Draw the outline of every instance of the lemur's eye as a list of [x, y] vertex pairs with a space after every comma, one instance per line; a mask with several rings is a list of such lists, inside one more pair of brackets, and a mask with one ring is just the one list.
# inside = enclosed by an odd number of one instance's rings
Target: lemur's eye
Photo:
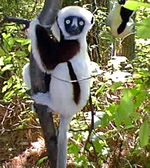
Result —
[[82, 26], [84, 25], [84, 22], [83, 21], [79, 21], [79, 25]]
[[70, 18], [69, 20], [68, 18], [65, 22], [67, 23], [65, 24], [70, 24], [71, 22]]

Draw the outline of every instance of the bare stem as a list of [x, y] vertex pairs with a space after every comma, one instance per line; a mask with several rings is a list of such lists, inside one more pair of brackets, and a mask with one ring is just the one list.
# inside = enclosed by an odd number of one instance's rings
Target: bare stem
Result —
[[4, 19], [0, 22], [0, 27], [5, 23], [9, 23], [13, 22], [18, 24], [22, 24], [26, 26], [25, 27], [24, 29], [25, 29], [29, 28], [30, 20], [24, 19], [23, 18], [11, 17], [4, 15]]

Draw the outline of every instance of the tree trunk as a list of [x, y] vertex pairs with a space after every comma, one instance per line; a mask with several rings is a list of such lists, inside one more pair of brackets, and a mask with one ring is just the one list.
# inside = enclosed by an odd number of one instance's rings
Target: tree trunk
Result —
[[[48, 156], [50, 163], [50, 167], [55, 168], [56, 168], [57, 158], [57, 137], [55, 127], [53, 122], [52, 111], [46, 106], [41, 105], [37, 104], [34, 104], [34, 106], [35, 110], [38, 115], [43, 132], [44, 137], [47, 150]], [[41, 72], [36, 63], [31, 53], [30, 60], [30, 68], [32, 88], [32, 93], [30, 94], [34, 94], [38, 92], [46, 92], [46, 88], [44, 78], [45, 80], [44, 75], [45, 77], [44, 73]]]
[[[40, 121], [44, 136], [48, 154], [48, 156], [50, 163], [50, 167], [52, 168], [56, 168], [57, 160], [57, 138], [55, 126], [53, 121], [52, 112], [47, 106], [45, 106], [38, 104], [35, 103], [34, 106], [35, 110], [38, 115]], [[31, 91], [31, 95], [35, 94], [38, 92], [47, 92], [47, 90], [45, 82], [45, 75], [46, 74], [42, 73], [33, 57], [32, 52], [30, 55], [30, 72], [32, 89]], [[50, 26], [51, 25], [52, 25], [54, 21], [60, 6], [62, 2], [62, 0], [54, 0], [56, 1], [50, 0], [45, 0], [45, 2], [43, 10], [39, 16], [38, 17], [39, 20], [41, 24]]]
[[122, 44], [121, 55], [124, 56], [130, 60], [133, 60], [135, 57], [135, 35], [133, 34], [129, 36], [123, 40], [121, 44]]
[[[130, 35], [124, 39], [121, 43], [122, 47], [121, 48], [121, 55], [122, 55], [129, 59], [129, 60], [133, 60], [136, 56], [135, 51], [135, 30], [136, 32], [135, 27], [134, 25], [133, 30], [133, 34]], [[134, 15], [132, 17], [135, 23], [136, 13], [134, 13]]]

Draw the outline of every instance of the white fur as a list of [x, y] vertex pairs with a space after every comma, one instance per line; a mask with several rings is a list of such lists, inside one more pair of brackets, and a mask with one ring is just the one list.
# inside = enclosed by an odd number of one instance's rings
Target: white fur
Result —
[[[67, 63], [61, 63], [56, 66], [54, 70], [50, 71], [48, 71], [43, 67], [37, 47], [36, 41], [35, 26], [40, 23], [39, 22], [37, 18], [31, 22], [29, 30], [29, 38], [31, 39], [32, 45], [32, 49], [33, 55], [39, 66], [42, 71], [45, 72], [52, 74], [52, 76], [50, 84], [50, 91], [47, 93], [38, 93], [34, 95], [33, 96], [33, 100], [34, 98], [35, 102], [41, 104], [46, 105], [56, 112], [57, 112], [65, 116], [70, 116], [70, 117], [82, 108], [86, 103], [89, 97], [90, 89], [90, 80], [84, 80], [79, 82], [81, 91], [81, 95], [79, 103], [80, 104], [76, 104], [73, 99], [73, 88], [72, 83], [67, 83], [59, 80], [55, 78], [53, 78], [53, 75], [57, 77], [58, 78], [63, 79], [69, 81], [71, 80], [70, 77], [68, 68]], [[61, 29], [66, 40], [67, 39], [75, 39], [79, 41], [80, 45], [80, 50], [76, 56], [75, 56], [70, 60], [69, 60], [72, 64], [74, 71], [76, 75], [78, 80], [90, 77], [90, 62], [89, 57], [87, 51], [87, 46], [86, 37], [87, 33], [90, 29], [92, 26], [91, 21], [93, 16], [92, 13], [83, 8], [75, 6], [76, 7], [70, 6], [72, 7], [66, 7], [62, 9], [58, 12], [58, 22]], [[73, 15], [82, 17], [85, 21], [85, 26], [81, 34], [74, 36], [68, 36], [68, 35], [65, 30], [64, 25], [64, 19], [69, 16]], [[55, 23], [52, 29], [53, 32], [55, 37], [59, 40], [60, 38], [60, 31], [57, 24]]]
[[25, 84], [29, 90], [31, 89], [31, 85], [30, 72], [30, 65], [28, 62], [23, 68], [23, 72], [22, 73], [23, 79]]
[[37, 47], [37, 43], [36, 32], [35, 31], [36, 25], [40, 24], [39, 20], [37, 18], [35, 19], [32, 21], [31, 21], [29, 29], [28, 36], [31, 40], [32, 49], [32, 53], [34, 58], [39, 66], [39, 68], [40, 68], [42, 72], [46, 72], [46, 69], [43, 67], [39, 52]]
[[126, 27], [122, 33], [118, 34], [117, 30], [121, 23], [122, 23], [122, 19], [120, 13], [121, 5], [117, 3], [116, 3], [114, 7], [108, 16], [108, 20], [107, 20], [109, 27], [110, 25], [111, 30], [111, 34], [115, 37], [119, 38], [123, 38], [130, 34], [131, 33], [133, 33], [133, 23], [134, 23], [132, 19], [131, 20], [131, 16], [129, 20], [129, 21], [126, 26]]
[[[79, 82], [81, 91], [81, 95], [79, 104], [78, 105], [74, 102], [73, 97], [73, 90], [72, 83], [61, 81], [57, 79], [53, 78], [53, 75], [59, 78], [68, 81], [72, 80], [70, 78], [69, 71], [67, 65], [67, 63], [61, 63], [56, 66], [56, 68], [52, 71], [51, 75], [52, 74], [50, 85], [50, 91], [47, 93], [39, 93], [33, 96], [33, 98], [35, 102], [41, 104], [46, 105], [55, 111], [64, 116], [70, 116], [70, 117], [82, 108], [86, 103], [89, 97], [90, 89], [90, 80], [84, 80]], [[70, 61], [72, 64], [75, 73], [77, 77], [77, 79], [83, 79], [89, 77], [90, 77], [90, 62], [87, 56], [88, 56], [86, 51], [81, 50], [78, 55], [77, 55], [72, 59]]]
[[[81, 48], [83, 47], [85, 48], [87, 47], [86, 40], [86, 35], [91, 28], [92, 26], [91, 21], [93, 16], [91, 12], [83, 8], [76, 6], [69, 6], [62, 9], [58, 12], [58, 23], [64, 36], [66, 40], [69, 40], [78, 39], [81, 45], [82, 45]], [[72, 15], [78, 16], [82, 17], [85, 21], [85, 25], [83, 30], [81, 34], [75, 36], [71, 36], [65, 31], [64, 24], [64, 20], [67, 16], [71, 16]], [[35, 30], [37, 24], [40, 24], [39, 20], [36, 17], [30, 24], [28, 35], [31, 40], [33, 57], [34, 57], [37, 63], [42, 71], [42, 72], [46, 73], [51, 74], [51, 71], [47, 70], [43, 65], [39, 54], [36, 41], [37, 41], [36, 37]], [[55, 22], [52, 27], [52, 32], [55, 37], [59, 42], [60, 40], [60, 32], [59, 28], [57, 24], [57, 22]], [[83, 41], [83, 45], [82, 43]]]
[[[80, 89], [81, 90], [79, 103], [77, 105], [74, 101], [73, 88], [72, 83], [68, 83], [71, 81], [67, 64], [67, 62], [59, 63], [53, 70], [49, 71], [46, 70], [41, 61], [37, 46], [36, 40], [35, 27], [39, 23], [37, 19], [31, 22], [29, 33], [29, 37], [31, 38], [32, 46], [32, 52], [34, 57], [38, 64], [40, 69], [44, 72], [51, 73], [50, 91], [46, 93], [38, 93], [32, 96], [37, 104], [42, 104], [47, 106], [54, 111], [59, 113], [61, 116], [59, 129], [58, 146], [57, 168], [66, 168], [66, 155], [67, 138], [66, 134], [67, 130], [67, 126], [69, 125], [70, 120], [75, 113], [85, 106], [90, 94], [90, 80], [83, 80], [82, 79], [90, 77], [90, 60], [87, 51], [86, 35], [92, 26], [91, 22], [93, 15], [87, 10], [80, 7], [66, 7], [59, 11], [58, 16], [58, 23], [61, 29], [65, 39], [71, 40], [72, 39], [78, 40], [80, 44], [80, 49], [78, 53], [73, 58], [69, 60], [71, 63], [78, 80], [82, 80], [83, 81], [79, 81]], [[64, 26], [64, 20], [67, 16], [71, 16], [73, 15], [82, 17], [85, 21], [85, 26], [81, 34], [75, 36], [71, 36], [66, 33]], [[52, 30], [53, 34], [59, 42], [60, 40], [60, 31], [58, 27], [57, 23], [54, 23]], [[67, 82], [62, 81], [52, 77], [54, 76], [60, 79], [66, 80]]]
[[[91, 12], [81, 7], [77, 6], [69, 6], [67, 7], [66, 7], [62, 9], [58, 12], [58, 23], [63, 34], [66, 40], [67, 39], [80, 39], [84, 36], [85, 36], [92, 26], [91, 21], [93, 16]], [[81, 34], [75, 36], [71, 36], [65, 31], [64, 22], [65, 18], [69, 16], [78, 16], [83, 18], [85, 22], [85, 26]], [[60, 34], [56, 21], [55, 23], [52, 27], [52, 31], [54, 35], [57, 39], [59, 42], [60, 38]]]

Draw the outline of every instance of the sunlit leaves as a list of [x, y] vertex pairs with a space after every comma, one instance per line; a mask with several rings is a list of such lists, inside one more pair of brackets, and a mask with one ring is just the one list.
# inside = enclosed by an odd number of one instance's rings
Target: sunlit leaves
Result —
[[145, 39], [150, 38], [150, 18], [146, 18], [146, 19], [142, 21], [139, 23], [138, 22], [137, 29], [137, 36], [140, 38], [144, 38]]
[[30, 44], [30, 40], [22, 37], [18, 36], [18, 28], [16, 25], [12, 24], [13, 25], [5, 25], [4, 31], [1, 34], [1, 44], [2, 44], [0, 48], [0, 73], [2, 81], [1, 91], [0, 94], [2, 95], [3, 101], [11, 101], [14, 96], [19, 95], [25, 92], [25, 91], [22, 86], [22, 69], [23, 65], [27, 62], [28, 58], [27, 59], [28, 53], [28, 47]]
[[69, 146], [69, 151], [67, 152], [72, 153], [75, 155], [78, 155], [80, 150], [80, 149], [79, 145], [75, 144], [76, 143], [71, 143]]
[[48, 160], [48, 156], [46, 156], [42, 158], [37, 161], [36, 165], [39, 166], [45, 161]]
[[0, 56], [4, 56], [5, 55], [5, 51], [0, 47]]
[[22, 46], [30, 44], [30, 39], [20, 38], [15, 38], [15, 41], [21, 44]]
[[0, 66], [3, 66], [4, 64], [3, 58], [1, 56], [0, 61]]
[[[150, 18], [148, 18], [144, 17], [146, 18], [142, 19], [142, 21], [136, 24], [137, 23], [135, 23], [137, 31], [137, 35], [139, 38], [143, 38], [145, 39], [150, 38], [150, 33], [149, 29], [150, 25], [149, 27], [150, 23]], [[148, 12], [150, 9], [150, 4], [148, 3], [146, 3], [138, 1], [128, 0], [125, 5], [125, 7], [126, 7], [132, 10], [137, 10], [138, 13], [140, 10], [140, 8], [145, 8]], [[146, 16], [146, 15], [146, 11], [145, 13], [142, 14]], [[144, 13], [144, 10], [143, 11]]]
[[7, 70], [11, 70], [11, 69], [13, 65], [12, 64], [8, 64], [6, 65], [1, 69], [1, 73], [7, 71]]
[[150, 129], [149, 124], [147, 120], [145, 120], [142, 124], [140, 128], [139, 134], [139, 138], [141, 147], [145, 147], [148, 143], [149, 141]]
[[133, 96], [130, 90], [124, 90], [123, 93], [123, 97], [122, 97], [119, 105], [116, 111], [116, 122], [117, 126], [119, 126], [123, 123], [127, 126], [131, 125], [132, 124], [130, 116], [132, 113], [134, 109], [133, 104]]
[[150, 4], [141, 2], [139, 1], [130, 0], [126, 1], [125, 7], [131, 9], [132, 10], [136, 10], [141, 7], [145, 7], [150, 8]]
[[[144, 51], [137, 46], [138, 50], [137, 55], [143, 56], [140, 62], [136, 61], [135, 68], [137, 71], [137, 75], [128, 86], [128, 81], [116, 82], [112, 84], [108, 79], [103, 81], [99, 81], [99, 85], [94, 87], [92, 97], [94, 107], [98, 110], [104, 111], [104, 115], [101, 117], [96, 117], [100, 120], [95, 121], [95, 126], [92, 134], [89, 141], [86, 149], [84, 149], [84, 145], [87, 141], [88, 135], [88, 125], [85, 123], [90, 120], [86, 115], [82, 121], [78, 120], [82, 118], [81, 114], [72, 124], [75, 132], [71, 131], [70, 140], [68, 146], [68, 151], [69, 157], [73, 157], [70, 160], [78, 167], [95, 167], [97, 166], [90, 162], [92, 161], [91, 156], [97, 156], [100, 162], [106, 162], [106, 158], [109, 154], [113, 156], [111, 150], [109, 150], [113, 141], [117, 138], [119, 143], [120, 139], [123, 142], [120, 148], [124, 148], [125, 141], [124, 134], [126, 138], [130, 134], [127, 132], [133, 128], [132, 133], [133, 134], [137, 136], [137, 140], [135, 139], [136, 146], [135, 147], [139, 145], [137, 141], [139, 141], [142, 148], [149, 145], [149, 118], [146, 118], [150, 110], [146, 105], [148, 97], [148, 79], [150, 75], [147, 66], [149, 63], [148, 55], [150, 50], [149, 47], [149, 43], [145, 44], [148, 48]], [[6, 31], [3, 31], [2, 38], [3, 36], [3, 42], [2, 46], [5, 48], [0, 48], [0, 66], [1, 70], [0, 74], [2, 75], [6, 72], [9, 72], [10, 74], [7, 78], [3, 84], [2, 92], [4, 93], [3, 101], [9, 100], [17, 94], [23, 93], [21, 89], [22, 85], [21, 72], [22, 67], [26, 63], [27, 59], [28, 50], [31, 50], [30, 40], [24, 38], [25, 34], [23, 34], [16, 36], [18, 30], [16, 25], [6, 26]], [[98, 36], [102, 43], [100, 46], [105, 48], [104, 44], [108, 38], [108, 35], [106, 34], [106, 30], [103, 25], [103, 16], [101, 10], [99, 10], [96, 18], [96, 22], [99, 23], [96, 27], [100, 33], [94, 34]], [[137, 36], [144, 39], [150, 38], [149, 27], [150, 23], [150, 19], [146, 18], [146, 20], [140, 18], [141, 22], [136, 23], [137, 32]], [[140, 7], [150, 7], [150, 5], [146, 3], [142, 3], [138, 1], [127, 1], [126, 6], [131, 9], [135, 9], [139, 10]], [[48, 158], [46, 156], [38, 161], [37, 165], [40, 166], [44, 160]], [[143, 66], [144, 70], [138, 71], [137, 66]], [[123, 77], [123, 73], [119, 73], [118, 77]], [[97, 45], [93, 44], [94, 48], [100, 47]], [[24, 124], [19, 127], [24, 129]], [[119, 134], [123, 137], [122, 139], [117, 135]], [[129, 142], [128, 144], [132, 146], [133, 144]], [[122, 158], [123, 155], [123, 151], [121, 151]], [[89, 153], [94, 155], [89, 156], [88, 157]], [[29, 12], [32, 11], [30, 6]], [[103, 28], [101, 31], [101, 25]], [[119, 150], [116, 145], [116, 149]], [[88, 160], [90, 157], [91, 161]], [[35, 7], [39, 7], [38, 5]], [[143, 14], [145, 16], [144, 17], [148, 17]], [[133, 133], [134, 129], [135, 133]]]
[[122, 82], [116, 82], [112, 84], [111, 89], [113, 91], [115, 91], [121, 86]]

